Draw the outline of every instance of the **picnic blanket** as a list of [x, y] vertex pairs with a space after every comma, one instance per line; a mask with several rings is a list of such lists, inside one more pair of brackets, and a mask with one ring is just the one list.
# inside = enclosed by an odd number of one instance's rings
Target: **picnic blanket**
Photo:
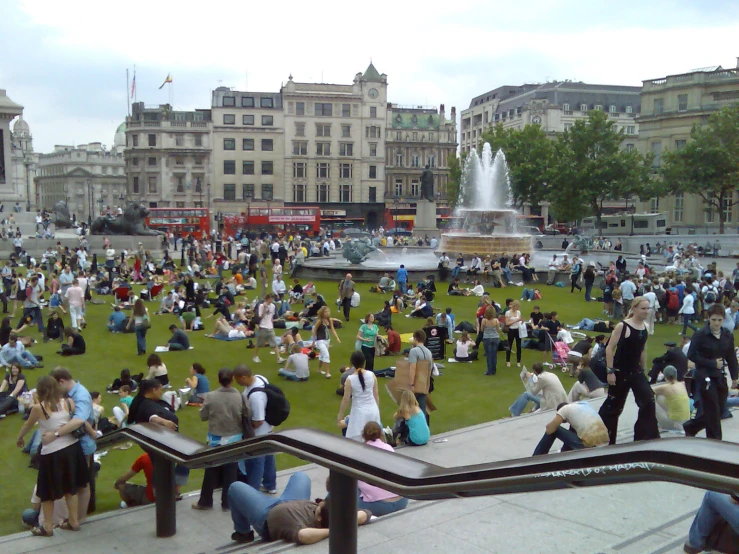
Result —
[[[155, 351], [156, 353], [169, 352], [169, 346], [156, 346]], [[194, 349], [195, 348], [191, 346], [189, 349], [190, 350]]]

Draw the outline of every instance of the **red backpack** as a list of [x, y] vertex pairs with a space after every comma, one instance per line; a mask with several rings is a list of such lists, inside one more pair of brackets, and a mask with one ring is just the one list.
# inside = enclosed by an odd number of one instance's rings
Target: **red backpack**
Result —
[[669, 290], [666, 291], [667, 299], [667, 308], [671, 310], [679, 310], [679, 297], [677, 293]]

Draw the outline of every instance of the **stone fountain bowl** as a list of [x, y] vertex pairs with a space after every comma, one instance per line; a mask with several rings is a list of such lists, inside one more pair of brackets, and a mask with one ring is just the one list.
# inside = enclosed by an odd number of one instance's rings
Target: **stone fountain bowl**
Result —
[[466, 256], [477, 254], [484, 258], [487, 254], [519, 254], [532, 251], [532, 235], [482, 234], [459, 232], [442, 234], [440, 244], [437, 253], [446, 252], [448, 256], [453, 257], [460, 252]]

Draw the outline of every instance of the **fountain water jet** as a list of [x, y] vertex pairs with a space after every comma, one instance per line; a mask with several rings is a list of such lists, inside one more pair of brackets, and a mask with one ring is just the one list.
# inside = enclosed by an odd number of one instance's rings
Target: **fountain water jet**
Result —
[[507, 164], [502, 149], [493, 156], [491, 146], [485, 142], [481, 156], [473, 149], [464, 166], [460, 191], [460, 205], [473, 207], [459, 207], [456, 214], [461, 218], [460, 228], [452, 232], [442, 234], [439, 251], [451, 253], [476, 254], [526, 253], [531, 250], [531, 235], [520, 234], [516, 230], [516, 210], [511, 208], [512, 200]]

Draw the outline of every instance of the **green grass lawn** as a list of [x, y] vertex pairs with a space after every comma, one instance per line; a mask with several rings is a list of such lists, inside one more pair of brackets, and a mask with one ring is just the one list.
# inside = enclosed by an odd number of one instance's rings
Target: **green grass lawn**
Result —
[[[260, 352], [261, 364], [252, 364], [253, 350], [246, 350], [246, 341], [226, 342], [207, 339], [202, 331], [190, 334], [194, 350], [176, 353], [163, 353], [162, 358], [168, 367], [171, 384], [182, 386], [193, 361], [205, 365], [212, 387], [217, 386], [216, 374], [219, 368], [245, 363], [284, 389], [292, 407], [291, 416], [282, 427], [312, 427], [339, 434], [336, 421], [340, 398], [336, 393], [340, 366], [348, 364], [360, 320], [367, 313], [379, 310], [387, 296], [369, 293], [369, 284], [359, 284], [358, 289], [362, 297], [361, 307], [352, 310], [352, 321], [339, 330], [341, 345], [334, 341], [331, 350], [333, 378], [329, 381], [316, 372], [317, 361], [311, 362], [312, 375], [309, 381], [302, 383], [287, 382], [279, 378], [274, 357], [265, 350]], [[433, 399], [439, 410], [432, 414], [432, 433], [439, 433], [508, 416], [508, 407], [522, 390], [516, 367], [505, 368], [504, 354], [500, 352], [497, 377], [484, 377], [485, 359], [469, 364], [446, 364], [442, 377], [437, 378]], [[39, 375], [59, 365], [65, 366], [91, 391], [104, 391], [124, 366], [134, 373], [146, 371], [145, 357], [136, 355], [135, 336], [131, 334], [110, 334], [104, 325], [112, 308], [107, 304], [87, 306], [87, 328], [84, 332], [88, 354], [64, 359], [55, 353], [60, 343], [43, 344], [36, 330], [29, 333], [40, 341], [30, 350], [44, 356], [45, 369], [26, 371], [29, 385], [33, 386]], [[27, 467], [30, 459], [14, 445], [22, 420], [17, 414], [0, 421], [0, 482], [4, 483], [3, 501], [0, 505], [0, 535], [21, 531], [20, 513], [27, 508], [37, 473]], [[523, 303], [522, 312], [526, 317], [535, 303], [544, 311], [557, 310], [563, 322], [573, 324], [585, 317], [595, 318], [601, 315], [601, 303], [585, 303], [582, 294], [571, 294], [565, 289], [543, 286], [543, 300]], [[125, 472], [140, 453], [138, 447], [123, 451], [113, 449], [103, 459], [97, 483], [99, 512], [118, 508], [120, 500], [113, 488], [113, 481]], [[478, 299], [473, 297], [447, 297], [442, 284], [434, 305], [438, 308], [452, 307], [457, 321], [473, 321]], [[197, 409], [186, 407], [179, 411], [181, 433], [204, 441], [208, 423], [200, 421]], [[176, 319], [172, 316], [153, 316], [152, 327], [147, 336], [148, 353], [153, 352], [155, 346], [165, 344], [170, 334], [167, 328]], [[678, 326], [658, 326], [656, 335], [649, 339], [650, 359], [663, 352], [662, 342], [678, 339]], [[396, 315], [393, 319], [394, 328], [403, 334], [421, 327], [423, 321]], [[381, 382], [381, 412], [384, 424], [390, 424], [394, 408]], [[333, 303], [337, 284], [333, 282], [319, 282], [315, 285], [331, 304], [333, 315], [338, 311]], [[492, 290], [492, 297], [502, 305], [507, 297], [519, 297], [521, 289], [517, 287]], [[523, 358], [525, 366], [544, 359], [544, 353], [526, 349]], [[281, 454], [278, 458], [278, 469], [301, 465], [301, 460]], [[104, 394], [105, 415], [110, 416], [118, 397]], [[201, 472], [192, 472], [187, 490], [199, 489], [202, 478]], [[395, 357], [376, 358], [375, 369], [393, 366]], [[572, 381], [567, 377], [562, 378], [568, 391]], [[153, 314], [159, 303], [149, 303], [149, 309]], [[205, 321], [209, 333], [213, 319]], [[111, 297], [99, 297], [109, 303]]]

